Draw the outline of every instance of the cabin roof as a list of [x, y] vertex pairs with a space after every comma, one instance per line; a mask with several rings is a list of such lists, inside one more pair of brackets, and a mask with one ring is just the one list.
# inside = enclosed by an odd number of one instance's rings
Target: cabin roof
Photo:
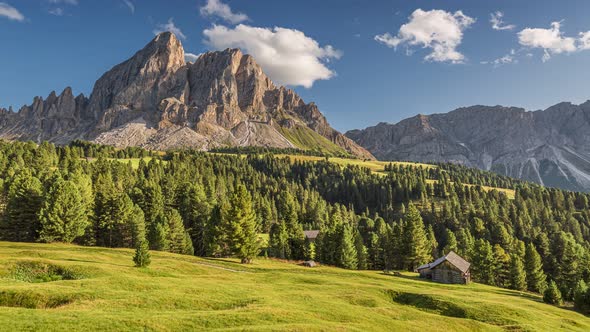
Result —
[[316, 239], [319, 233], [319, 230], [308, 230], [303, 232], [306, 238], [311, 240]]
[[471, 264], [465, 260], [461, 257], [452, 251], [451, 250], [448, 254], [439, 258], [433, 262], [419, 266], [416, 270], [420, 270], [428, 268], [432, 269], [444, 262], [447, 261], [464, 273], [468, 271]]

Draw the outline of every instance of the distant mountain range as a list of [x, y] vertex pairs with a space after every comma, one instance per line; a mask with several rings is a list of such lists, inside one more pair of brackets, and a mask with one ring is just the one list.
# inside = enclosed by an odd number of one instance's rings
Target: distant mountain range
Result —
[[580, 191], [590, 191], [590, 101], [579, 105], [561, 103], [544, 110], [529, 112], [521, 108], [496, 106], [476, 106], [461, 108], [445, 114], [421, 115], [406, 119], [396, 124], [383, 123], [361, 130], [350, 130], [346, 135], [381, 160], [403, 160], [425, 162], [451, 162], [496, 172], [502, 174], [535, 182], [547, 186]]
[[182, 147], [192, 147], [205, 150], [223, 146], [265, 146], [269, 147], [311, 149], [334, 154], [346, 154], [368, 159], [375, 159], [370, 153], [331, 127], [314, 103], [306, 103], [292, 90], [274, 85], [251, 56], [242, 54], [238, 49], [204, 53], [193, 63], [187, 63], [182, 45], [172, 33], [165, 32], [158, 35], [147, 45], [128, 60], [112, 68], [97, 81], [89, 98], [82, 95], [74, 97], [71, 88], [67, 88], [58, 96], [54, 91], [45, 99], [36, 96], [31, 105], [22, 107], [18, 112], [0, 108], [0, 138], [15, 140], [51, 141], [62, 145], [78, 138], [119, 147], [136, 146], [161, 150]]

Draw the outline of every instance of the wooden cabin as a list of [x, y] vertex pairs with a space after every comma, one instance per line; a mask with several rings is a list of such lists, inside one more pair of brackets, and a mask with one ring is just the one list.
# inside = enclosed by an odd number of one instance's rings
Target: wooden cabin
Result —
[[316, 239], [319, 233], [319, 230], [306, 230], [308, 231], [304, 231], [304, 235], [307, 242], [308, 241], [312, 243], [315, 242]]
[[470, 282], [470, 263], [452, 251], [446, 255], [439, 258], [433, 262], [421, 266], [416, 270], [420, 273], [420, 277], [430, 279], [435, 282], [451, 284], [466, 284]]

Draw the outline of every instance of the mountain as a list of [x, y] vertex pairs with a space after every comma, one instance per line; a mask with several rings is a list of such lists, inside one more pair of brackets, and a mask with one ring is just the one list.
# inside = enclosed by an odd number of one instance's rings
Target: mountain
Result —
[[590, 191], [590, 100], [580, 105], [561, 103], [544, 110], [529, 112], [521, 108], [496, 106], [477, 106], [461, 108], [445, 114], [421, 115], [406, 119], [396, 124], [381, 123], [363, 130], [353, 130], [346, 133], [347, 136], [379, 158], [385, 160], [397, 160], [451, 162], [486, 170], [539, 183], [543, 185], [571, 190]]
[[236, 49], [204, 53], [193, 63], [186, 63], [181, 42], [171, 33], [165, 32], [158, 35], [148, 44], [128, 60], [114, 67], [98, 79], [89, 98], [82, 95], [74, 97], [71, 88], [67, 88], [58, 96], [54, 91], [45, 99], [37, 96], [31, 105], [14, 112], [10, 109], [0, 109], [0, 138], [15, 140], [51, 141], [60, 144], [65, 144], [75, 139], [83, 139], [119, 147], [136, 146], [160, 150], [182, 147], [191, 147], [205, 150], [222, 146], [260, 146], [284, 148], [314, 149], [333, 154], [351, 154], [364, 159], [375, 159], [370, 153], [331, 127], [314, 103], [306, 103], [292, 90], [274, 85], [251, 56]]

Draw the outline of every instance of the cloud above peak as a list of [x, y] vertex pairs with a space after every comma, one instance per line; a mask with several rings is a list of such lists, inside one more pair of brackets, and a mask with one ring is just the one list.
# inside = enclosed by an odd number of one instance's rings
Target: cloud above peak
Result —
[[4, 2], [0, 2], [0, 17], [4, 17], [15, 21], [23, 22], [25, 19], [24, 15], [18, 10], [14, 7]]
[[200, 8], [201, 15], [206, 16], [216, 16], [222, 19], [231, 24], [237, 24], [249, 20], [248, 15], [241, 13], [234, 13], [228, 5], [224, 3], [220, 0], [208, 0], [206, 4]]
[[203, 31], [206, 38], [205, 41], [212, 49], [221, 50], [228, 48], [240, 48], [246, 53], [251, 54], [269, 77], [275, 82], [282, 85], [301, 86], [311, 88], [316, 80], [326, 80], [334, 77], [335, 73], [324, 64], [331, 59], [337, 59], [341, 57], [341, 52], [328, 45], [321, 47], [317, 41], [298, 30], [278, 27], [270, 28], [261, 28], [240, 24], [233, 28], [217, 25]]
[[492, 29], [497, 30], [511, 30], [515, 28], [515, 25], [511, 24], [506, 24], [503, 20], [503, 16], [504, 16], [503, 12], [499, 11], [490, 14], [490, 21], [492, 24]]
[[[475, 19], [464, 14], [460, 10], [453, 13], [442, 10], [435, 10], [425, 11], [421, 9], [416, 9], [411, 15], [408, 22], [400, 27], [399, 32], [394, 36], [389, 33], [374, 36], [375, 40], [391, 48], [396, 48], [401, 45], [406, 45], [409, 49], [413, 46], [420, 46], [424, 48], [429, 48], [433, 51], [424, 58], [426, 61], [458, 63], [463, 63], [465, 58], [463, 54], [456, 50], [461, 43], [463, 36], [463, 31], [472, 25], [475, 21]], [[409, 55], [414, 51], [409, 50]]]
[[157, 24], [156, 28], [153, 31], [154, 34], [157, 35], [160, 33], [168, 31], [174, 34], [179, 38], [184, 39], [186, 39], [186, 35], [183, 33], [181, 29], [176, 26], [173, 20], [173, 18], [169, 18], [168, 23], [162, 24]]

